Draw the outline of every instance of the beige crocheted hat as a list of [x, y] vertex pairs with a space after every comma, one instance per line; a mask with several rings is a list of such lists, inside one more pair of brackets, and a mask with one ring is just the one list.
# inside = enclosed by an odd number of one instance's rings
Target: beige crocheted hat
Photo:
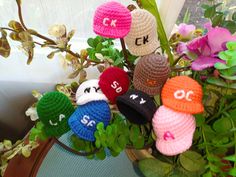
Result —
[[141, 58], [138, 62], [135, 68], [134, 73], [133, 81], [134, 87], [138, 90], [140, 90], [152, 96], [156, 95], [160, 93], [162, 87], [168, 78], [170, 73], [170, 69], [169, 64], [166, 58], [158, 54], [151, 54], [141, 57]]
[[138, 56], [142, 56], [147, 55], [152, 53], [158, 48], [159, 44], [157, 32], [157, 26], [155, 17], [149, 12], [146, 10], [140, 9], [138, 9], [131, 12], [132, 18], [131, 28], [129, 34], [125, 37], [125, 41], [128, 48], [131, 54]]

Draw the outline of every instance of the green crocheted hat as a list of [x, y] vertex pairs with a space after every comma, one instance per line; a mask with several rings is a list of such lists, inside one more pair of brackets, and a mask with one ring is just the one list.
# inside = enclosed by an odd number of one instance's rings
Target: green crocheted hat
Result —
[[70, 116], [74, 111], [74, 108], [71, 102], [67, 96], [62, 93], [58, 92], [49, 92], [44, 95], [39, 101], [37, 105], [37, 111], [39, 118], [45, 126], [45, 133], [49, 136], [60, 136], [65, 133], [69, 131], [70, 129], [67, 122]]

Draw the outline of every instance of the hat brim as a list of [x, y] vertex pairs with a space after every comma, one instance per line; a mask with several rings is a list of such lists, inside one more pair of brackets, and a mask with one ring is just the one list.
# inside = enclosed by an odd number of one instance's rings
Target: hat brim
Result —
[[193, 134], [195, 133], [190, 133], [192, 134], [189, 134], [177, 141], [168, 141], [157, 139], [156, 143], [156, 147], [160, 153], [161, 153], [168, 156], [174, 156], [182, 153], [188, 150], [192, 146]]
[[94, 101], [107, 101], [108, 103], [108, 100], [106, 96], [104, 94], [100, 93], [88, 93], [90, 94], [86, 94], [79, 97], [76, 102], [78, 106], [79, 105], [83, 105], [89, 102]]
[[142, 84], [140, 80], [136, 79], [135, 78], [133, 83], [135, 88], [136, 89], [142, 91], [151, 96], [154, 96], [160, 94], [162, 88], [164, 84], [158, 87], [149, 87], [143, 84], [143, 82]]
[[198, 114], [204, 112], [204, 107], [202, 103], [190, 102], [184, 102], [172, 99], [162, 99], [163, 105], [165, 105], [165, 106], [174, 110], [178, 112], [180, 112], [192, 114]]
[[146, 124], [147, 122], [151, 122], [152, 119], [147, 117], [146, 115], [149, 113], [145, 112], [149, 110], [144, 109], [140, 109], [136, 104], [131, 101], [129, 101], [121, 96], [119, 97], [117, 97], [116, 102], [118, 108], [121, 113], [131, 122], [137, 124]]
[[113, 39], [119, 38], [123, 38], [128, 34], [130, 30], [124, 29], [112, 29], [112, 30], [105, 27], [97, 26], [99, 25], [94, 25], [94, 29], [93, 27], [95, 33], [98, 35], [108, 38], [115, 38]]
[[156, 39], [152, 41], [152, 42], [145, 46], [139, 47], [138, 47], [134, 45], [130, 46], [129, 44], [128, 48], [131, 54], [137, 56], [143, 56], [148, 55], [154, 52], [155, 52], [155, 51], [158, 47], [160, 44], [158, 40], [159, 39]]

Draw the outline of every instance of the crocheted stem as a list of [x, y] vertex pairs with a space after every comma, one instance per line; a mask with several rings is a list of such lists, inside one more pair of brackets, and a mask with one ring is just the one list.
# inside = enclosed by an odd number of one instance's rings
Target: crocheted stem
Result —
[[122, 38], [120, 38], [121, 46], [122, 46], [122, 50], [124, 57], [125, 60], [128, 65], [128, 69], [131, 70], [132, 70], [132, 64], [129, 62], [128, 57], [127, 51], [125, 45], [124, 39]]

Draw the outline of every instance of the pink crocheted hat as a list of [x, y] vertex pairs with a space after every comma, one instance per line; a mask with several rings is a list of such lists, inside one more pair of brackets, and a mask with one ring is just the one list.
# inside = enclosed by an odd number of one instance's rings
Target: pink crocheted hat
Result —
[[131, 14], [129, 10], [126, 7], [119, 3], [114, 1], [110, 1], [110, 2], [105, 3], [98, 7], [96, 11], [94, 16], [93, 27], [94, 32], [99, 35], [104, 37], [111, 38], [122, 38], [126, 36], [129, 32], [131, 27]]
[[156, 148], [163, 154], [169, 156], [173, 156], [182, 153], [190, 148], [192, 144], [192, 141], [196, 126], [195, 119], [191, 114], [189, 114], [178, 112], [164, 106], [160, 106], [154, 115], [152, 122], [154, 131], [157, 137], [156, 144]]

